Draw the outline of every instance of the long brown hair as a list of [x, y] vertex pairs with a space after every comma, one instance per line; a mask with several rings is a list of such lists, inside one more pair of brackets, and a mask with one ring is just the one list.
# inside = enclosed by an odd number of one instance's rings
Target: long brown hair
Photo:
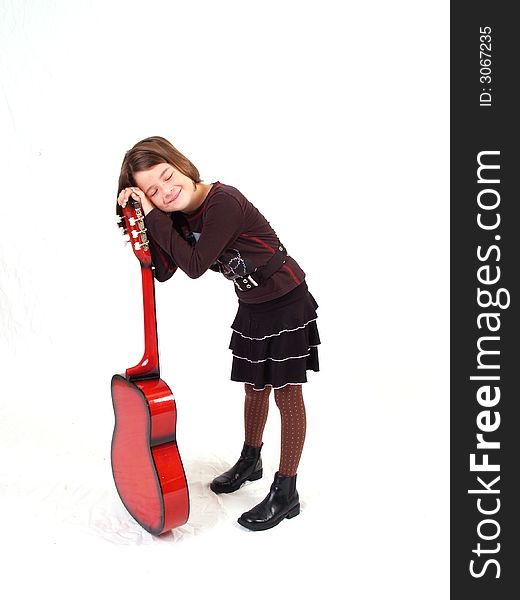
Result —
[[[202, 181], [198, 170], [195, 165], [174, 147], [169, 141], [162, 137], [158, 136], [153, 136], [144, 139], [135, 144], [131, 149], [126, 152], [121, 168], [118, 185], [118, 189], [117, 196], [124, 189], [128, 187], [137, 187], [134, 177], [134, 174], [140, 171], [146, 170], [160, 163], [166, 163], [170, 164], [183, 174], [188, 177], [196, 184]], [[118, 215], [122, 216], [122, 210], [116, 200], [116, 211]]]

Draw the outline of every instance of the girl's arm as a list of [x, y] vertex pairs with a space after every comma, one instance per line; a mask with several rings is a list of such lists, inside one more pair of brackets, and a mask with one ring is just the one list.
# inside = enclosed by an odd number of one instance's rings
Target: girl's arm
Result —
[[193, 247], [176, 231], [169, 216], [156, 208], [150, 211], [145, 217], [145, 223], [151, 237], [171, 260], [191, 278], [199, 278], [219, 257], [223, 252], [238, 236], [243, 231], [244, 221], [243, 211], [238, 201], [224, 192], [217, 192], [209, 199], [205, 212], [203, 226], [200, 238]]
[[163, 251], [159, 245], [149, 236], [148, 237], [150, 243], [149, 245], [154, 267], [154, 276], [158, 281], [163, 282], [169, 279], [174, 274], [177, 269], [177, 265], [173, 261], [171, 257]]
[[[157, 280], [161, 282], [168, 280], [173, 274], [177, 270], [177, 266], [170, 256], [162, 250], [160, 246], [148, 235], [150, 251], [154, 268], [154, 275]], [[140, 201], [145, 215], [149, 213], [154, 207], [143, 192], [138, 187], [127, 187], [120, 191], [116, 204], [125, 207], [130, 197]], [[119, 213], [121, 217], [123, 213]]]

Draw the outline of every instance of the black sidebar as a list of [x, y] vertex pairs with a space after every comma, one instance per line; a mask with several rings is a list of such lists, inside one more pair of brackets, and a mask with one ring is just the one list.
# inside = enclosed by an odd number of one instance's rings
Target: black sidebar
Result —
[[520, 395], [517, 387], [520, 376], [519, 320], [520, 238], [520, 171], [519, 90], [520, 26], [514, 15], [515, 3], [502, 1], [451, 2], [451, 5], [451, 413], [451, 598], [496, 600], [520, 597]]

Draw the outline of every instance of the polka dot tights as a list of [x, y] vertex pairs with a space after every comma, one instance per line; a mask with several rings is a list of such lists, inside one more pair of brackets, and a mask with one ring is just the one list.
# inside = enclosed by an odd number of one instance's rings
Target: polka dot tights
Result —
[[[286, 476], [292, 476], [296, 474], [304, 444], [306, 432], [306, 414], [301, 385], [288, 385], [282, 388], [274, 390], [275, 401], [281, 415], [281, 447], [279, 469], [280, 474]], [[267, 386], [262, 390], [256, 392], [251, 384], [245, 384], [245, 404], [244, 409], [245, 431], [245, 443], [251, 446], [258, 447], [262, 446], [262, 438], [268, 414], [271, 386]]]

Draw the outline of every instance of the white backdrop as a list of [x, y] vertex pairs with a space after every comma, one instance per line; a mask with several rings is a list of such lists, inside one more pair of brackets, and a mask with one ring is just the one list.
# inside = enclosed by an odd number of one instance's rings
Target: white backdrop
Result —
[[[0, 296], [2, 388], [0, 411], [0, 492], [3, 587], [13, 583], [10, 599], [50, 591], [59, 597], [91, 598], [93, 593], [133, 598], [146, 594], [188, 592], [223, 598], [237, 593], [249, 598], [321, 593], [331, 598], [448, 598], [449, 520], [449, 374], [449, 193], [448, 2], [234, 1], [0, 1], [0, 169], [2, 221], [0, 240]], [[177, 396], [179, 446], [189, 481], [192, 511], [188, 525], [157, 539], [140, 529], [120, 504], [109, 469], [113, 420], [109, 378], [140, 360], [143, 344], [139, 265], [115, 227], [114, 206], [119, 169], [125, 150], [148, 135], [164, 135], [197, 165], [204, 180], [234, 184], [262, 211], [307, 274], [308, 285], [319, 304], [321, 373], [311, 373], [304, 389], [309, 427], [298, 479], [303, 512], [268, 532], [246, 532], [235, 519], [264, 497], [278, 463], [280, 426], [273, 401], [264, 441], [265, 477], [230, 496], [217, 497], [206, 488], [212, 478], [235, 461], [243, 442], [241, 385], [229, 381], [231, 358], [227, 349], [237, 299], [230, 284], [213, 272], [194, 282], [181, 273], [156, 287], [162, 375]]]

